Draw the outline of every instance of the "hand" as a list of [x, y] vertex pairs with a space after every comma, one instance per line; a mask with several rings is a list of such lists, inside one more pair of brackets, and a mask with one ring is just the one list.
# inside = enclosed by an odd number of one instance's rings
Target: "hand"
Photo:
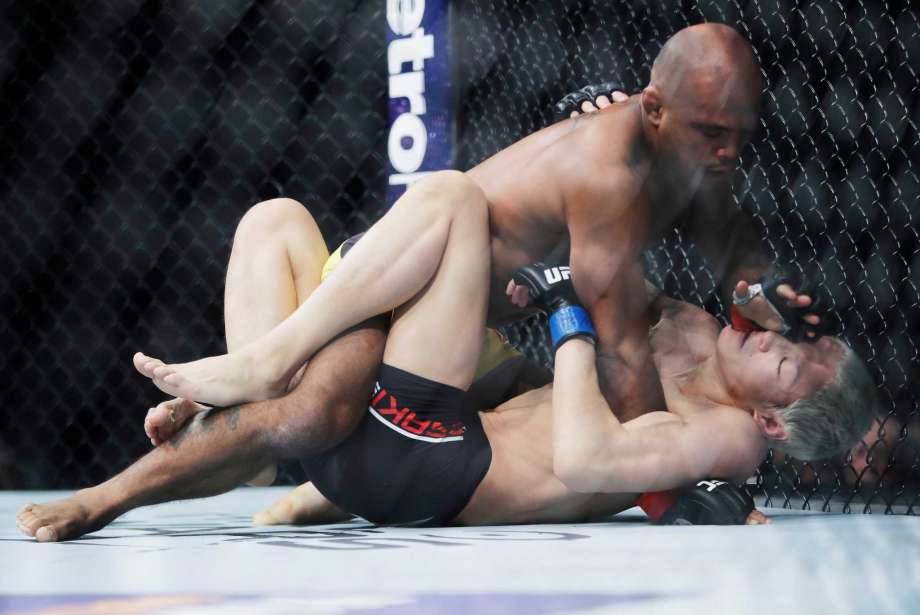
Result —
[[148, 410], [144, 423], [144, 430], [153, 446], [157, 446], [170, 439], [187, 424], [187, 422], [197, 414], [209, 408], [190, 400], [177, 398], [162, 402], [155, 407]]
[[758, 516], [751, 516], [755, 509], [753, 500], [744, 487], [728, 482], [716, 479], [700, 480], [694, 485], [681, 490], [675, 502], [662, 515], [658, 522], [665, 525], [736, 525], [761, 521]]
[[[571, 280], [570, 267], [563, 265], [553, 266], [542, 263], [535, 263], [516, 270], [511, 277], [515, 286], [508, 285], [507, 289], [514, 300], [514, 294], [518, 295], [518, 305], [529, 298], [533, 305], [548, 315], [548, 324], [553, 348], [558, 349], [566, 340], [579, 336], [585, 336], [596, 342], [597, 336], [588, 313], [579, 303]], [[522, 299], [523, 290], [527, 290], [527, 295]]]
[[588, 85], [566, 95], [555, 105], [557, 118], [575, 117], [583, 113], [592, 113], [616, 103], [626, 101], [629, 97], [623, 90], [623, 86], [616, 82], [604, 82], [604, 83]]
[[[752, 292], [751, 284], [744, 280], [740, 280], [736, 285], [734, 290], [735, 306], [742, 316], [754, 322], [761, 327], [768, 330], [779, 332], [784, 332], [787, 324], [780, 313], [772, 306], [763, 292]], [[790, 284], [784, 283], [776, 287], [776, 294], [785, 301], [786, 307], [799, 310], [809, 307], [814, 302], [809, 294], [798, 294]], [[808, 324], [816, 327], [822, 322], [818, 314], [801, 312], [801, 320]], [[808, 331], [804, 334], [810, 339], [816, 336], [816, 331]]]
[[745, 522], [745, 525], [762, 525], [771, 524], [772, 522], [767, 516], [760, 511], [754, 508], [749, 514]]
[[517, 285], [513, 279], [508, 282], [506, 289], [506, 295], [510, 297], [512, 304], [520, 308], [526, 308], [530, 302], [530, 297], [528, 288], [524, 285]]
[[593, 101], [589, 99], [582, 101], [578, 110], [572, 110], [568, 117], [573, 118], [582, 114], [595, 112], [605, 108], [613, 104], [628, 100], [629, 95], [619, 90], [615, 90], [609, 94], [601, 94], [595, 97]]

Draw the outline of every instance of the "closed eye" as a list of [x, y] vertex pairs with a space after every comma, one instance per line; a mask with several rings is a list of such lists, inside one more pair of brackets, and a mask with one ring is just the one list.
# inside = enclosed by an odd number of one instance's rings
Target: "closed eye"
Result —
[[779, 363], [778, 365], [777, 372], [777, 376], [779, 377], [781, 372], [781, 368], [783, 364], [787, 359], [787, 357], [783, 357]]

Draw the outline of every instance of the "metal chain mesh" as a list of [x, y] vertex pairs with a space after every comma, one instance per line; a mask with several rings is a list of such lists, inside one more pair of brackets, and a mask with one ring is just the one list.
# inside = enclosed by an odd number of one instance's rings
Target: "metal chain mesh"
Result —
[[364, 229], [382, 213], [386, 116], [384, 7], [380, 3], [272, 2], [66, 2], [38, 1], [9, 3], [2, 22], [2, 196], [0, 341], [4, 379], [0, 412], [0, 458], [9, 460], [0, 475], [6, 486], [57, 488], [99, 483], [149, 449], [141, 428], [145, 408], [163, 398], [131, 373], [130, 356], [139, 347], [183, 360], [221, 351], [223, 280], [233, 229], [249, 205], [284, 194], [308, 204], [330, 244]]
[[[132, 372], [129, 357], [137, 347], [183, 360], [221, 351], [221, 290], [233, 229], [249, 205], [282, 194], [308, 203], [330, 244], [365, 229], [382, 211], [386, 125], [385, 3], [259, 2], [20, 2], [8, 2], [0, 26], [2, 240], [0, 244], [0, 343], [5, 380], [0, 390], [0, 487], [72, 487], [98, 483], [146, 450], [140, 409], [160, 398]], [[748, 151], [737, 194], [739, 203], [757, 216], [776, 256], [817, 268], [849, 341], [874, 369], [888, 405], [876, 428], [848, 458], [807, 465], [775, 455], [762, 467], [757, 484], [769, 504], [863, 511], [915, 511], [920, 471], [917, 334], [920, 323], [920, 243], [918, 237], [917, 113], [920, 24], [915, 10], [856, 1], [559, 3], [543, 0], [455, 2], [453, 50], [459, 73], [459, 168], [465, 168], [549, 121], [553, 102], [576, 86], [617, 75], [632, 92], [645, 83], [651, 60], [666, 37], [686, 24], [715, 19], [735, 25], [753, 42], [764, 70], [766, 104], [761, 133]], [[677, 232], [648, 254], [649, 273], [669, 290], [717, 312], [716, 282], [688, 243]], [[518, 342], [548, 361], [542, 329], [531, 326], [510, 331]]]
[[[758, 473], [756, 489], [766, 504], [849, 511], [916, 512], [920, 442], [918, 347], [920, 266], [917, 122], [920, 25], [917, 11], [893, 4], [835, 0], [796, 2], [790, 0], [661, 2], [651, 0], [628, 3], [492, 0], [458, 6], [458, 54], [464, 59], [461, 102], [460, 167], [465, 168], [551, 121], [552, 104], [568, 91], [589, 83], [619, 78], [630, 93], [647, 84], [651, 63], [662, 43], [677, 29], [706, 20], [735, 25], [753, 44], [765, 77], [762, 131], [745, 153], [736, 193], [738, 205], [752, 212], [764, 231], [774, 258], [812, 270], [830, 295], [832, 315], [855, 350], [868, 361], [880, 385], [885, 410], [863, 442], [844, 458], [806, 464], [774, 452]], [[722, 315], [717, 283], [692, 245], [677, 231], [645, 255], [649, 277], [669, 292]], [[542, 343], [541, 330], [531, 325], [509, 329], [511, 339]], [[546, 361], [549, 355], [540, 345], [527, 350]]]

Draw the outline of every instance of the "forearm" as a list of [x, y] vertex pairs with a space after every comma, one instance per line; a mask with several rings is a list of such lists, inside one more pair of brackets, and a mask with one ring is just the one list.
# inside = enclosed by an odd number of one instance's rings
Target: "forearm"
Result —
[[[734, 287], [739, 280], [755, 280], [760, 278], [769, 266], [770, 262], [758, 227], [751, 216], [743, 210], [736, 210], [727, 202], [730, 197], [726, 195], [724, 203], [704, 208], [704, 213], [692, 222], [688, 230], [692, 238], [707, 260], [721, 286], [722, 298], [725, 305], [729, 305]], [[725, 217], [724, 212], [733, 211], [732, 215]]]
[[600, 477], [595, 475], [600, 468], [595, 462], [604, 457], [624, 430], [618, 419], [613, 415], [600, 389], [596, 366], [596, 354], [594, 346], [588, 340], [577, 338], [564, 343], [557, 351], [553, 393], [553, 450], [554, 472], [569, 487], [578, 490], [593, 490]]

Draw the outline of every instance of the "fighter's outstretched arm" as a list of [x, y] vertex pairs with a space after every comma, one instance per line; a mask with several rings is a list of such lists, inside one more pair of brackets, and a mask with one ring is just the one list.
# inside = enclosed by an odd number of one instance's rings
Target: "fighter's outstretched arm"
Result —
[[597, 351], [601, 390], [611, 407], [615, 407], [623, 418], [635, 417], [648, 409], [645, 399], [659, 397], [657, 380], [648, 355], [646, 341], [648, 326], [646, 315], [648, 297], [637, 257], [645, 242], [645, 215], [629, 205], [637, 198], [640, 186], [634, 174], [627, 168], [615, 170], [595, 168], [581, 176], [582, 182], [568, 191], [566, 218], [571, 238], [570, 261], [573, 285], [580, 301], [590, 312], [598, 337]]
[[577, 337], [564, 342], [557, 350], [553, 396], [553, 465], [555, 474], [571, 489], [582, 492], [641, 492], [671, 489], [708, 476], [740, 477], [755, 470], [760, 458], [750, 445], [751, 438], [757, 436], [753, 423], [740, 412], [714, 410], [694, 415], [688, 420], [668, 412], [652, 412], [622, 424], [611, 411], [600, 391], [595, 364], [596, 356], [594, 345], [584, 338]]

